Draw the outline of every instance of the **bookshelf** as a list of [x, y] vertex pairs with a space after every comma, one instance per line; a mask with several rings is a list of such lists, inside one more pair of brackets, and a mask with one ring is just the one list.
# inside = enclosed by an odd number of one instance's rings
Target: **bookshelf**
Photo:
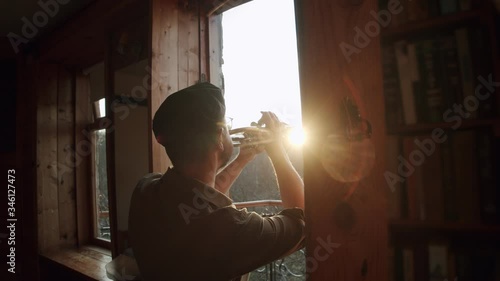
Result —
[[442, 16], [433, 18], [426, 20], [419, 20], [406, 23], [396, 27], [391, 27], [383, 33], [383, 38], [395, 38], [399, 36], [404, 37], [411, 33], [420, 33], [430, 29], [439, 28], [447, 28], [454, 25], [457, 25], [473, 21], [479, 18], [484, 12], [480, 9], [473, 9], [475, 10], [462, 11], [449, 15]]
[[[381, 45], [386, 117], [386, 148], [388, 192], [389, 270], [390, 279], [395, 281], [500, 280], [500, 175], [500, 104], [499, 91], [485, 80], [492, 82], [500, 81], [499, 28], [500, 16], [492, 1], [468, 0], [400, 0], [403, 11], [393, 17], [391, 23], [381, 32]], [[386, 9], [390, 0], [379, 0], [380, 9]]]

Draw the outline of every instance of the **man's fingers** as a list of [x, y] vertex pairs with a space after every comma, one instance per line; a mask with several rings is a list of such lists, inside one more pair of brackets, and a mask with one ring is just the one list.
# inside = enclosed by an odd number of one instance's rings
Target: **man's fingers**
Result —
[[259, 146], [255, 147], [255, 153], [258, 154], [262, 153], [265, 149], [265, 146], [261, 145], [257, 145]]
[[265, 111], [261, 111], [262, 115], [261, 119], [258, 122], [259, 125], [266, 125], [266, 128], [268, 128], [272, 130], [279, 128], [280, 124], [280, 122], [277, 116], [273, 112]]
[[269, 112], [263, 111], [261, 111], [262, 116], [258, 122], [259, 125], [264, 125], [268, 126], [271, 118], [270, 119], [270, 115]]

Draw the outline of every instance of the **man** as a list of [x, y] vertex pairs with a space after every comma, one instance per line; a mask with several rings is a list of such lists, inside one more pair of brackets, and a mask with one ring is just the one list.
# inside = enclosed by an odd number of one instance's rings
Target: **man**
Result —
[[142, 278], [147, 281], [168, 280], [222, 281], [239, 280], [240, 276], [272, 261], [289, 254], [302, 247], [304, 238], [304, 203], [303, 182], [289, 160], [279, 137], [281, 123], [273, 113], [264, 112], [259, 123], [276, 133], [276, 140], [265, 148], [274, 166], [285, 210], [273, 217], [264, 218], [255, 213], [236, 209], [229, 198], [225, 195], [245, 165], [264, 148], [255, 148], [241, 151], [236, 159], [229, 164], [233, 147], [225, 121], [225, 103], [220, 89], [209, 83], [199, 83], [168, 96], [153, 118], [153, 130], [158, 142], [164, 146], [173, 166], [164, 174], [151, 174], [144, 177], [139, 183], [132, 196], [129, 218], [129, 238]]

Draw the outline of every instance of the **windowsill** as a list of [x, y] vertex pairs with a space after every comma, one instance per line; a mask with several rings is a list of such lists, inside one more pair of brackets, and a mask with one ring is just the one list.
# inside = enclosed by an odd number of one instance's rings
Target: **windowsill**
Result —
[[67, 268], [84, 275], [89, 278], [95, 280], [112, 280], [107, 277], [105, 266], [108, 263], [112, 260], [110, 251], [103, 248], [92, 246], [83, 246], [83, 247], [71, 249], [64, 249], [56, 250], [42, 254], [40, 255], [46, 258]]

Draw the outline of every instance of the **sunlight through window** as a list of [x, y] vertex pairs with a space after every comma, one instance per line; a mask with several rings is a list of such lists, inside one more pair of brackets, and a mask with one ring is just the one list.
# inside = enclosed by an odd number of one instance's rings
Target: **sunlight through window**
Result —
[[224, 74], [225, 94], [227, 109], [227, 115], [233, 118], [233, 128], [249, 126], [252, 121], [257, 121], [261, 116], [260, 111], [273, 111], [284, 122], [295, 128], [301, 128], [301, 115], [299, 81], [294, 6], [293, 0], [254, 0], [224, 13], [222, 22], [223, 26], [223, 54], [224, 62], [222, 69]]
[[[231, 118], [232, 128], [247, 127], [261, 118], [261, 111], [273, 111], [281, 121], [287, 124], [286, 132], [288, 137], [286, 145], [290, 159], [299, 174], [303, 175], [302, 146], [306, 138], [302, 128], [295, 20], [294, 4], [293, 0], [254, 0], [224, 12], [222, 17], [223, 39], [223, 66], [224, 83], [226, 106], [226, 115]], [[246, 166], [231, 188], [230, 195], [234, 202], [245, 202], [257, 200], [280, 200], [280, 195], [272, 164], [267, 156], [263, 152]], [[300, 281], [305, 280], [305, 251], [300, 250], [282, 260], [271, 263], [250, 273], [249, 281], [277, 280]], [[248, 211], [255, 211], [264, 215], [274, 214], [280, 211], [282, 207], [273, 206], [250, 207]]]

